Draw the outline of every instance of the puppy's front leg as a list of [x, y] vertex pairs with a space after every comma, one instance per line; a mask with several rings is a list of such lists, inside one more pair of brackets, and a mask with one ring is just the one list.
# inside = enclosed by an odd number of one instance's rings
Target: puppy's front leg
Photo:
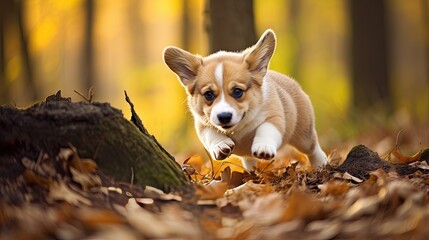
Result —
[[222, 160], [230, 156], [235, 146], [235, 144], [232, 139], [223, 134], [220, 133], [214, 129], [210, 128], [203, 128], [200, 132], [199, 134], [200, 138], [203, 143], [205, 147], [209, 152], [213, 158], [218, 160]]
[[282, 142], [282, 135], [278, 129], [271, 123], [265, 122], [257, 128], [251, 149], [253, 156], [257, 158], [264, 159], [268, 160], [274, 158], [277, 152], [277, 150], [280, 146]]

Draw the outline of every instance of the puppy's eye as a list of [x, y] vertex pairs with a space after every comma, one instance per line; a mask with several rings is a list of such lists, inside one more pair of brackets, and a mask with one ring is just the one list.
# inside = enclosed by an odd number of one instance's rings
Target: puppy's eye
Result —
[[213, 92], [214, 91], [208, 91], [203, 94], [205, 98], [207, 101], [211, 101], [215, 99], [216, 96], [215, 95]]
[[232, 93], [232, 97], [233, 97], [237, 99], [241, 97], [242, 97], [243, 93], [243, 90], [238, 88], [235, 88]]

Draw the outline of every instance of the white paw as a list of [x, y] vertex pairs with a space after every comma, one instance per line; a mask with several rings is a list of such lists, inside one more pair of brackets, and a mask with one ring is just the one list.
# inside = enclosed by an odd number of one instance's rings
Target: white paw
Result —
[[315, 149], [312, 155], [309, 155], [309, 159], [311, 164], [313, 168], [317, 168], [322, 167], [328, 164], [327, 157], [326, 155], [321, 148], [319, 144]]
[[235, 146], [235, 143], [229, 138], [227, 138], [222, 141], [217, 143], [217, 144], [212, 145], [211, 149], [210, 153], [211, 152], [213, 157], [218, 160], [222, 160], [230, 156]]
[[275, 146], [269, 144], [263, 143], [254, 143], [252, 146], [251, 150], [254, 157], [261, 159], [265, 159], [268, 160], [274, 158], [276, 154], [277, 150]]

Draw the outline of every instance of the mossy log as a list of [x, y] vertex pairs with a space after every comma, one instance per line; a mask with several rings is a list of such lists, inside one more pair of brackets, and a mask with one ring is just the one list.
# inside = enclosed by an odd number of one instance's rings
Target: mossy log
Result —
[[109, 176], [118, 181], [133, 182], [134, 184], [154, 186], [165, 191], [176, 190], [180, 191], [189, 184], [188, 180], [172, 156], [165, 151], [155, 138], [148, 133], [134, 111], [131, 101], [127, 98], [133, 113], [133, 122], [126, 120], [123, 116], [121, 111], [112, 107], [107, 103], [71, 102], [70, 98], [62, 98], [60, 92], [55, 95], [49, 96], [45, 101], [34, 105], [27, 109], [20, 109], [4, 106], [0, 107], [0, 174], [1, 178], [11, 178], [20, 176], [24, 168], [20, 160], [24, 157], [36, 160], [41, 151], [51, 156], [56, 156], [61, 148], [65, 147], [74, 146], [81, 157], [94, 159], [102, 173]]

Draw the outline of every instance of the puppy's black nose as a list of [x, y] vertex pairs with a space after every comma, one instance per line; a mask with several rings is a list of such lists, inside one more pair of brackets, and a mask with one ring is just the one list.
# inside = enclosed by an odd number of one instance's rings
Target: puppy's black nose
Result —
[[232, 113], [228, 112], [223, 112], [217, 115], [218, 119], [221, 124], [226, 124], [230, 122], [232, 118]]

